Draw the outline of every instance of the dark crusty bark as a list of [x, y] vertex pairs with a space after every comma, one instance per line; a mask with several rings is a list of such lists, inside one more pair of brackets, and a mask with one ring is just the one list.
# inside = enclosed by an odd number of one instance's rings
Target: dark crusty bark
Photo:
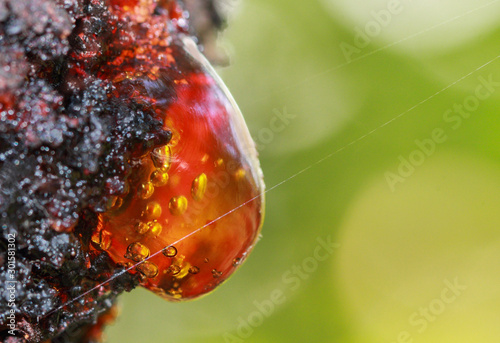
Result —
[[[109, 52], [109, 43], [117, 38], [122, 28], [109, 10], [110, 2], [103, 0], [0, 0], [0, 342], [93, 342], [99, 340], [102, 326], [111, 318], [113, 303], [120, 292], [132, 290], [137, 284], [136, 277], [126, 273], [64, 308], [57, 309], [63, 304], [122, 271], [114, 266], [106, 254], [88, 250], [91, 231], [96, 224], [95, 212], [107, 210], [114, 195], [123, 193], [128, 185], [123, 181], [129, 169], [128, 160], [129, 155], [169, 142], [170, 136], [152, 116], [148, 107], [121, 97], [101, 73], [100, 67]], [[184, 5], [193, 12], [190, 33], [198, 33], [201, 41], [213, 42], [215, 31], [222, 23], [211, 1], [187, 1]], [[12, 309], [15, 314], [16, 336], [9, 334], [9, 318]], [[16, 273], [9, 272], [8, 250], [14, 251]], [[9, 288], [15, 280], [15, 306], [11, 307]], [[157, 1], [162, 10], [167, 8], [173, 0]], [[156, 15], [171, 19], [166, 11], [158, 11]], [[14, 249], [8, 246], [14, 236]]]

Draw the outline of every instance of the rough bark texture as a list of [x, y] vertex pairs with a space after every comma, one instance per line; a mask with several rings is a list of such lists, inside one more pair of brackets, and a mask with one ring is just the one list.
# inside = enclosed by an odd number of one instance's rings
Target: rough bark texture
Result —
[[[151, 108], [121, 95], [105, 75], [101, 66], [116, 53], [110, 43], [124, 37], [120, 31], [126, 29], [110, 9], [112, 5], [138, 2], [133, 0], [0, 0], [0, 299], [0, 342], [96, 342], [100, 340], [102, 326], [113, 317], [113, 303], [120, 292], [132, 290], [139, 283], [136, 277], [113, 265], [106, 254], [89, 248], [92, 230], [98, 225], [95, 213], [105, 211], [112, 205], [114, 197], [127, 191], [127, 184], [123, 181], [129, 170], [129, 156], [143, 153], [169, 141], [170, 135], [150, 113]], [[172, 10], [186, 7], [192, 11], [191, 26], [170, 28], [172, 35], [177, 29], [200, 35], [200, 40], [212, 46], [216, 30], [223, 24], [211, 1], [188, 1], [184, 4], [169, 0], [159, 0], [155, 14], [167, 22], [184, 16]], [[120, 275], [110, 282], [63, 308], [58, 307], [115, 275]], [[14, 337], [8, 332], [14, 314], [17, 331]], [[131, 43], [122, 38], [120, 50]]]

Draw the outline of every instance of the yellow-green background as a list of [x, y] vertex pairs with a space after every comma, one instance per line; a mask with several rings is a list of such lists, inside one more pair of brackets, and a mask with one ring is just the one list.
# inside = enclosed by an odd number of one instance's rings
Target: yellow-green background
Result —
[[[252, 135], [259, 141], [259, 132], [270, 127], [270, 119], [284, 109], [295, 117], [282, 132], [277, 132], [259, 153], [268, 189], [307, 167], [311, 168], [267, 193], [266, 219], [262, 238], [246, 263], [232, 278], [211, 295], [190, 303], [169, 303], [140, 288], [121, 297], [122, 316], [107, 330], [108, 342], [225, 342], [226, 332], [238, 337], [238, 318], [246, 318], [257, 310], [254, 302], [269, 301], [272, 292], [279, 289], [287, 300], [273, 309], [248, 337], [236, 342], [395, 342], [404, 330], [412, 337], [407, 342], [500, 342], [500, 87], [455, 129], [442, 119], [444, 112], [474, 95], [480, 76], [500, 81], [500, 60], [493, 60], [500, 52], [500, 1], [400, 0], [403, 11], [392, 18], [348, 64], [339, 46], [343, 42], [353, 45], [355, 31], [373, 20], [369, 11], [385, 9], [391, 1], [339, 0], [245, 0], [241, 3], [225, 0], [225, 8], [235, 8], [221, 42], [231, 57], [231, 66], [219, 71], [245, 114]], [[436, 128], [442, 129], [447, 137], [405, 180], [391, 189], [385, 177], [388, 172], [397, 173], [401, 157], [407, 159], [417, 148], [415, 141], [429, 139]], [[294, 289], [282, 279], [314, 254], [318, 237], [329, 238], [341, 245]], [[410, 317], [423, 308], [437, 306], [448, 281], [467, 287], [422, 329], [410, 323]]]

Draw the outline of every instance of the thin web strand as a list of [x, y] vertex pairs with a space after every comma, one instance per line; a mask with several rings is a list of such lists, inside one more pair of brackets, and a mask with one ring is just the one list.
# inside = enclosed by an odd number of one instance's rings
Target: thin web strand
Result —
[[[375, 54], [382, 51], [419, 36], [435, 29], [462, 18], [473, 13], [481, 10], [494, 4], [499, 2], [500, 0], [494, 0], [474, 9], [469, 10], [461, 14], [434, 25], [421, 31], [417, 32], [399, 40], [378, 48], [370, 52], [352, 59], [349, 61], [338, 65], [334, 67], [330, 68], [306, 78], [299, 82], [281, 89], [280, 92], [283, 92], [297, 87], [305, 83], [318, 78], [322, 76], [336, 71], [348, 66], [353, 63], [357, 62]], [[268, 98], [268, 96], [264, 96], [253, 101], [258, 102]]]
[[351, 146], [363, 140], [407, 114], [416, 108], [429, 101], [460, 82], [499, 59], [499, 55], [480, 66], [443, 88], [406, 110], [363, 135], [336, 150], [297, 172], [286, 178], [254, 197], [220, 216], [214, 220], [202, 226], [185, 236], [154, 253], [142, 261], [136, 263], [124, 270], [83, 293], [73, 299], [66, 302], [43, 316], [44, 318], [54, 313], [75, 302], [126, 273], [140, 265], [146, 261], [156, 256], [164, 251], [169, 247], [178, 243], [194, 235], [214, 223], [263, 196], [267, 193], [279, 187], [327, 160]]

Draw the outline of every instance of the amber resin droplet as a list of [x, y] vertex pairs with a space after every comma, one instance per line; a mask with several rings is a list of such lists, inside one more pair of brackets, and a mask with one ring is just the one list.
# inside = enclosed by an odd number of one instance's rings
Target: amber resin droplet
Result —
[[168, 173], [160, 169], [156, 170], [151, 174], [151, 180], [152, 184], [156, 187], [160, 187], [164, 186], [168, 183], [169, 177]]
[[233, 266], [236, 267], [241, 263], [241, 258], [237, 258], [233, 259]]
[[150, 254], [150, 252], [148, 248], [142, 244], [138, 242], [137, 242], [130, 244], [127, 249], [127, 251], [124, 257], [132, 260], [138, 262], [145, 260]]
[[168, 246], [163, 252], [165, 256], [170, 257], [175, 257], [177, 253], [177, 249], [173, 246]]
[[192, 196], [194, 200], [198, 201], [202, 200], [207, 188], [207, 178], [206, 174], [203, 173], [198, 176], [197, 176], [193, 182], [192, 187]]
[[105, 230], [102, 230], [100, 234], [100, 248], [104, 250], [108, 250], [110, 248], [111, 242], [111, 233]]
[[188, 206], [188, 202], [186, 198], [183, 196], [177, 196], [170, 199], [169, 206], [170, 211], [173, 215], [178, 216], [183, 215], [186, 210]]
[[245, 174], [246, 176], [246, 171], [242, 168], [240, 168], [236, 171], [235, 176], [237, 180], [244, 180]]
[[193, 266], [189, 268], [189, 273], [194, 274], [198, 274], [200, 272], [200, 268], [196, 266]]
[[149, 232], [151, 235], [158, 236], [161, 234], [163, 228], [161, 224], [157, 222], [151, 222], [147, 224], [150, 228]]
[[167, 269], [167, 273], [174, 275], [180, 274], [179, 273], [181, 270], [182, 269], [178, 266], [176, 265], [172, 265]]
[[216, 271], [218, 270], [214, 269], [213, 268], [212, 273], [213, 278], [219, 278], [222, 274], [222, 272], [220, 271]]
[[[141, 150], [132, 155], [130, 162], [131, 168], [125, 181], [129, 188], [128, 195], [119, 194], [122, 199], [119, 207], [102, 214], [102, 229], [110, 233], [109, 242], [102, 246], [116, 264], [139, 263], [131, 272], [142, 274], [141, 285], [169, 300], [175, 301], [195, 298], [208, 292], [227, 279], [240, 265], [235, 256], [246, 257], [252, 249], [258, 237], [263, 217], [263, 197], [264, 187], [255, 148], [239, 110], [224, 85], [197, 49], [196, 44], [188, 37], [172, 38], [168, 45], [168, 55], [156, 60], [155, 64], [147, 64], [147, 57], [165, 53], [165, 47], [151, 46], [147, 42], [141, 46], [141, 59], [132, 52], [119, 56], [126, 60], [131, 53], [129, 63], [141, 74], [129, 74], [114, 81], [113, 86], [133, 90], [130, 98], [151, 108], [171, 138], [169, 142], [151, 140], [140, 145]], [[101, 237], [96, 235], [93, 246], [97, 249]], [[146, 5], [138, 2], [137, 11]], [[179, 60], [191, 63], [175, 63]], [[116, 72], [118, 77], [124, 73]]]
[[158, 268], [155, 264], [148, 261], [144, 261], [143, 263], [139, 264], [136, 268], [137, 272], [138, 271], [146, 277], [149, 278], [153, 278], [157, 276], [158, 274]]
[[146, 206], [144, 213], [144, 217], [145, 217], [150, 220], [158, 219], [161, 215], [162, 211], [160, 204], [154, 201], [150, 201]]
[[154, 149], [152, 153], [151, 152], [151, 157], [153, 161], [155, 167], [165, 172], [170, 168], [171, 156], [171, 151], [169, 146], [165, 144], [165, 146], [158, 148]]
[[138, 193], [139, 197], [143, 199], [147, 199], [151, 197], [153, 195], [154, 191], [154, 185], [150, 182], [146, 182], [142, 184], [141, 184], [138, 189]]
[[137, 222], [135, 226], [135, 230], [137, 233], [142, 235], [143, 234], [147, 233], [149, 231], [150, 227], [149, 225], [143, 222]]

